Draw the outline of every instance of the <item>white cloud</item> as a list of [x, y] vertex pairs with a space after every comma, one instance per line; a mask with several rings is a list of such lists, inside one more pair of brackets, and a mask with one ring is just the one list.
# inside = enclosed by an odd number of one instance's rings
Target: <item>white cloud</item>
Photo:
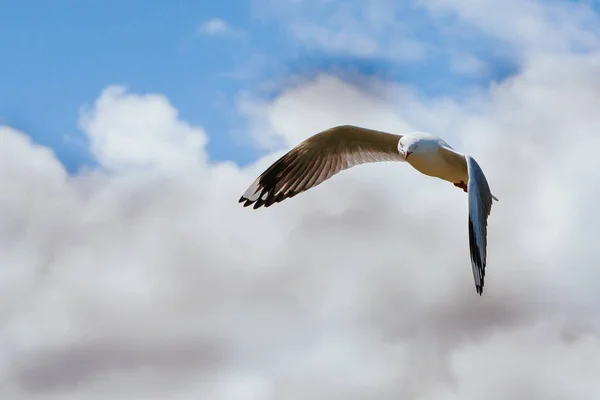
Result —
[[414, 0], [424, 6], [433, 13], [441, 15], [452, 14], [458, 16], [460, 20], [496, 38], [502, 39], [508, 42], [525, 57], [530, 53], [549, 52], [560, 52], [585, 49], [598, 49], [600, 44], [599, 37], [599, 31], [600, 22], [597, 14], [592, 11], [587, 4], [552, 0], [548, 1], [530, 0], [508, 0], [500, 2], [492, 0], [473, 0], [469, 1], [453, 0]]
[[600, 19], [587, 3], [553, 0], [510, 0], [499, 2], [492, 0], [412, 0], [408, 1], [374, 0], [367, 2], [355, 0], [341, 1], [302, 0], [253, 0], [254, 14], [281, 25], [283, 31], [308, 48], [321, 50], [331, 54], [350, 55], [366, 59], [383, 59], [399, 63], [414, 62], [434, 62], [432, 56], [446, 56], [452, 73], [478, 75], [489, 71], [477, 56], [469, 53], [476, 48], [492, 57], [513, 58], [518, 62], [525, 60], [532, 54], [574, 52], [596, 50], [600, 49]]
[[104, 90], [96, 102], [92, 111], [84, 110], [80, 119], [80, 126], [89, 138], [91, 150], [102, 166], [111, 169], [146, 168], [150, 167], [173, 168], [189, 167], [205, 161], [206, 155], [203, 149], [207, 141], [207, 137], [202, 129], [192, 127], [184, 121], [179, 120], [177, 110], [170, 105], [163, 95], [139, 95], [126, 93], [125, 87], [111, 86]]
[[[258, 146], [271, 149], [292, 146], [307, 137], [307, 132], [317, 132], [332, 126], [348, 123], [375, 127], [374, 129], [407, 131], [413, 128], [400, 119], [392, 104], [388, 103], [374, 93], [367, 93], [334, 76], [323, 74], [317, 76], [311, 85], [296, 85], [284, 91], [269, 104], [262, 103], [256, 98], [245, 96], [240, 99], [240, 110], [255, 122], [251, 132]], [[314, 104], [322, 104], [316, 109]]]
[[[281, 132], [284, 143], [291, 144], [325, 126], [348, 120], [396, 131], [424, 125], [434, 115], [441, 135], [478, 158], [501, 201], [495, 204], [490, 221], [489, 266], [484, 297], [475, 295], [469, 262], [464, 194], [447, 183], [420, 176], [405, 165], [387, 164], [365, 166], [339, 175], [318, 188], [264, 211], [243, 209], [236, 200], [253, 178], [281, 153], [272, 153], [244, 170], [230, 163], [207, 164], [206, 158], [183, 164], [169, 174], [131, 174], [129, 168], [114, 168], [110, 174], [96, 170], [69, 177], [50, 151], [32, 144], [21, 132], [1, 127], [0, 266], [0, 367], [0, 397], [18, 400], [42, 399], [150, 398], [201, 399], [395, 398], [504, 399], [561, 397], [592, 400], [600, 390], [600, 304], [597, 299], [600, 282], [594, 232], [600, 220], [595, 214], [600, 160], [591, 156], [598, 137], [600, 89], [594, 82], [596, 57], [577, 56], [532, 60], [521, 75], [464, 104], [447, 100], [425, 101], [388, 82], [386, 97], [375, 97], [381, 82], [365, 82], [362, 89], [325, 75], [284, 92], [265, 107], [263, 123]], [[96, 145], [94, 152], [107, 165], [171, 165], [174, 153], [191, 159], [183, 138], [200, 128], [186, 126], [163, 96], [130, 94], [113, 88], [103, 92], [82, 125]], [[111, 142], [112, 131], [137, 136], [143, 130], [170, 150], [142, 160], [121, 141]]]
[[218, 18], [214, 18], [204, 22], [198, 29], [199, 33], [208, 35], [217, 36], [235, 36], [242, 33], [235, 29], [226, 21], [222, 19]]

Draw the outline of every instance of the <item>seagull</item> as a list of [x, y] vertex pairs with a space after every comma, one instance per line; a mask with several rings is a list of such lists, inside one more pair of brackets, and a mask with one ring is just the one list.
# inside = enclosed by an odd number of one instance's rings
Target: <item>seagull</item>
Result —
[[239, 200], [245, 208], [253, 204], [253, 209], [267, 207], [315, 187], [342, 171], [361, 164], [387, 161], [406, 162], [422, 174], [448, 181], [468, 194], [468, 224], [470, 256], [477, 293], [481, 296], [483, 292], [487, 250], [487, 219], [491, 212], [492, 200], [499, 201], [491, 192], [485, 176], [480, 166], [470, 155], [457, 152], [441, 138], [426, 132], [414, 132], [402, 135], [351, 125], [339, 125], [315, 134], [297, 145], [272, 164], [251, 184]]

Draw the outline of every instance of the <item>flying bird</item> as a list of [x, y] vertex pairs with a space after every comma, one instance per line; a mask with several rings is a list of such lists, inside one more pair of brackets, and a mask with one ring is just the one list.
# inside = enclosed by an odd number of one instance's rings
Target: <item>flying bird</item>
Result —
[[316, 186], [342, 171], [361, 164], [388, 161], [406, 162], [422, 174], [448, 181], [468, 194], [468, 223], [470, 256], [477, 294], [482, 295], [484, 284], [487, 250], [487, 219], [491, 212], [492, 200], [499, 201], [491, 192], [483, 171], [473, 157], [456, 151], [438, 136], [425, 132], [413, 132], [409, 134], [396, 134], [350, 125], [342, 125], [325, 130], [313, 135], [293, 148], [276, 161], [253, 182], [239, 200], [245, 208], [253, 204], [253, 208], [268, 207]]

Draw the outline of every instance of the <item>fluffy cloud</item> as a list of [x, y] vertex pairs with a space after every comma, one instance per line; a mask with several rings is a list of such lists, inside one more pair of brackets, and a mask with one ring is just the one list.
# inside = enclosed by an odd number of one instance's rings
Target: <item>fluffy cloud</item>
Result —
[[205, 162], [204, 147], [208, 139], [202, 129], [192, 127], [185, 122], [178, 119], [177, 110], [172, 107], [164, 96], [154, 94], [148, 95], [127, 94], [124, 87], [112, 86], [104, 90], [96, 102], [92, 111], [86, 108], [83, 111], [80, 120], [80, 126], [86, 133], [90, 141], [91, 149], [99, 163], [104, 167], [113, 170], [137, 168], [186, 168]]
[[[466, 199], [462, 193], [446, 183], [424, 178], [400, 164], [370, 165], [336, 177], [325, 185], [265, 211], [241, 209], [236, 199], [255, 176], [281, 152], [273, 153], [244, 170], [228, 162], [171, 170], [162, 153], [148, 152], [148, 162], [164, 173], [140, 175], [128, 169], [68, 176], [49, 150], [31, 144], [21, 132], [2, 127], [2, 231], [2, 364], [3, 397], [17, 399], [154, 398], [398, 398], [517, 398], [546, 397], [593, 398], [599, 389], [598, 293], [600, 281], [596, 267], [594, 199], [600, 185], [592, 178], [600, 163], [591, 156], [591, 146], [598, 142], [596, 105], [600, 104], [600, 89], [590, 84], [594, 58], [576, 59], [577, 70], [557, 81], [542, 60], [514, 79], [492, 90], [484, 105], [406, 102], [411, 116], [373, 100], [370, 94], [330, 76], [284, 92], [265, 112], [264, 118], [292, 143], [311, 132], [350, 115], [366, 123], [370, 115], [382, 116], [381, 128], [401, 131], [427, 117], [436, 106], [443, 123], [459, 119], [453, 141], [479, 158], [498, 197], [490, 221], [489, 269], [485, 296], [474, 295], [466, 238]], [[187, 129], [163, 98], [122, 93], [110, 102], [98, 101], [86, 117], [89, 137], [105, 132], [134, 132], [151, 114], [163, 133], [148, 131], [146, 141], [164, 143], [164, 137], [180, 138]], [[93, 146], [99, 159], [113, 160], [111, 146]], [[139, 160], [137, 152], [120, 151], [121, 160]], [[172, 146], [186, 158], [187, 146]], [[342, 107], [333, 105], [340, 95], [347, 101]], [[556, 102], [563, 104], [561, 113], [553, 112]]]
[[[320, 74], [309, 84], [296, 85], [284, 91], [270, 103], [264, 103], [254, 97], [241, 96], [239, 103], [240, 110], [253, 121], [251, 133], [256, 145], [269, 149], [275, 149], [281, 146], [289, 147], [295, 145], [312, 133], [320, 131], [336, 125], [347, 124], [362, 125], [389, 131], [404, 131], [412, 129], [398, 114], [391, 103], [381, 96], [382, 92], [374, 81], [371, 88], [361, 88], [346, 82], [335, 76]], [[400, 90], [404, 96], [414, 96], [411, 91], [396, 87], [394, 93]], [[321, 104], [316, 109], [313, 104]], [[333, 96], [337, 97], [333, 102]]]
[[[516, 76], [464, 100], [422, 98], [413, 91], [390, 82], [366, 80], [357, 86], [327, 74], [282, 91], [274, 100], [250, 107], [253, 139], [270, 150], [262, 159], [244, 169], [231, 162], [209, 163], [204, 130], [182, 121], [164, 96], [133, 94], [120, 87], [107, 88], [82, 114], [80, 124], [101, 167], [69, 176], [51, 151], [30, 142], [25, 133], [0, 125], [0, 398], [20, 400], [143, 399], [464, 399], [597, 398], [600, 391], [600, 272], [596, 240], [600, 161], [593, 150], [600, 145], [600, 89], [596, 77], [600, 59], [596, 53], [574, 54], [532, 54]], [[256, 211], [242, 208], [236, 201], [256, 176], [290, 146], [322, 128], [340, 123], [354, 123], [398, 132], [423, 128], [440, 134], [459, 150], [471, 153], [482, 166], [499, 201], [494, 206], [490, 220], [486, 290], [481, 298], [475, 292], [468, 253], [465, 194], [448, 183], [421, 176], [407, 166], [392, 163], [363, 166], [344, 172], [319, 187], [273, 207]]]

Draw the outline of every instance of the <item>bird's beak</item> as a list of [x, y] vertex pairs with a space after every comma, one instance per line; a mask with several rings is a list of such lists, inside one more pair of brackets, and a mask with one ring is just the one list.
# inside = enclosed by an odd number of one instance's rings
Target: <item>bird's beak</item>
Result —
[[407, 150], [405, 150], [404, 153], [404, 161], [406, 161], [408, 157], [408, 156], [412, 153]]

